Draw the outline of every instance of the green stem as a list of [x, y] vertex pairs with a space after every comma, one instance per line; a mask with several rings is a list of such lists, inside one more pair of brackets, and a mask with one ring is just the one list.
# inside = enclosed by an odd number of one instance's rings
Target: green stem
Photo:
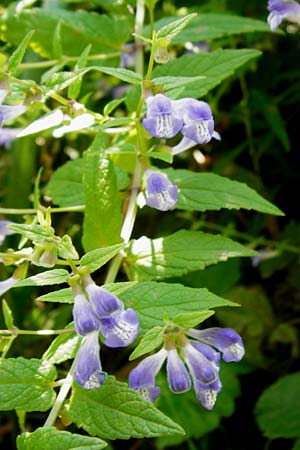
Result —
[[[78, 61], [78, 57], [73, 57], [65, 56], [60, 59], [54, 59], [46, 61], [42, 61], [29, 63], [23, 63], [18, 66], [22, 70], [33, 69], [37, 69], [50, 67], [61, 63], [77, 62]], [[94, 55], [90, 55], [86, 58], [89, 60], [103, 60], [115, 58], [120, 56], [120, 52], [113, 52], [115, 53], [104, 54]]]
[[62, 385], [55, 402], [50, 412], [44, 425], [44, 427], [50, 427], [54, 425], [54, 424], [65, 399], [67, 396], [72, 384], [73, 378], [74, 373], [76, 368], [76, 358], [75, 358], [69, 371]]
[[[36, 214], [38, 210], [34, 208], [29, 209], [29, 208], [25, 209], [9, 208], [0, 208], [0, 214], [4, 214], [11, 215], [9, 214], [16, 215], [14, 214], [19, 215], [18, 214], [22, 215], [27, 214]], [[77, 206], [50, 208], [49, 209], [51, 213], [74, 212], [80, 212], [84, 211], [85, 207], [84, 205], [79, 205]]]
[[74, 332], [73, 328], [64, 329], [52, 330], [22, 330], [15, 328], [17, 329], [4, 330], [0, 330], [0, 334], [1, 336], [22, 335], [27, 335], [44, 336], [48, 336]]

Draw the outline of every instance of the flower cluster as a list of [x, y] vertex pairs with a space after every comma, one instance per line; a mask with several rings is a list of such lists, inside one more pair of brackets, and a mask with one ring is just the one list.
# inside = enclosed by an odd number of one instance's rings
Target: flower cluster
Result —
[[182, 393], [191, 389], [192, 381], [197, 398], [206, 409], [211, 410], [214, 406], [218, 394], [222, 387], [219, 375], [221, 353], [224, 361], [228, 362], [241, 360], [245, 352], [241, 337], [232, 329], [215, 327], [202, 330], [190, 329], [185, 333], [183, 329], [173, 325], [165, 330], [165, 344], [157, 353], [147, 357], [132, 370], [129, 375], [129, 387], [139, 391], [143, 397], [153, 402], [160, 395], [160, 388], [155, 385], [155, 377], [167, 359], [167, 377], [170, 390], [175, 393]]
[[101, 333], [104, 338], [104, 344], [109, 347], [124, 347], [129, 345], [134, 341], [138, 334], [139, 328], [139, 324], [136, 312], [132, 308], [124, 309], [123, 302], [114, 295], [103, 288], [96, 285], [89, 275], [83, 275], [83, 287], [77, 282], [71, 282], [74, 298], [73, 317], [77, 334], [84, 337], [76, 359], [76, 371], [74, 377], [77, 382], [82, 386], [88, 389], [99, 387], [104, 382], [104, 375], [102, 371], [99, 352], [100, 350], [98, 333]]
[[178, 100], [172, 100], [163, 94], [159, 94], [150, 97], [146, 100], [147, 104], [147, 111], [146, 116], [143, 120], [143, 125], [152, 136], [159, 138], [172, 138], [180, 131], [183, 136], [182, 140], [178, 145], [173, 148], [172, 153], [177, 154], [197, 144], [206, 144], [213, 138], [220, 140], [220, 135], [214, 129], [214, 119], [210, 107], [206, 102], [197, 100], [193, 98], [185, 98]]
[[283, 20], [288, 20], [288, 21], [300, 24], [300, 4], [292, 0], [269, 0], [267, 9], [270, 13], [268, 16], [267, 20], [269, 24], [272, 31], [275, 31], [278, 26], [280, 25]]

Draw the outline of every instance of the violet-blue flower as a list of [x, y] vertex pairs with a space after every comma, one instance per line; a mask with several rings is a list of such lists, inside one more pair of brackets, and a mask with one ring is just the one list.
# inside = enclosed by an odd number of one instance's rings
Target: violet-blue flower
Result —
[[[225, 361], [237, 361], [241, 359], [244, 354], [244, 349], [242, 341], [239, 335], [233, 329], [211, 328], [206, 330], [198, 330], [190, 329], [186, 332], [181, 328], [177, 326], [175, 327], [169, 324], [169, 328], [165, 334], [165, 342], [163, 347], [155, 354], [147, 357], [134, 368], [129, 375], [129, 386], [136, 390], [146, 392], [148, 397], [152, 402], [151, 391], [155, 387], [155, 378], [162, 366], [165, 360], [167, 360], [167, 376], [169, 388], [176, 393], [184, 392], [190, 389], [192, 380], [196, 395], [199, 401], [206, 409], [211, 410], [214, 406], [218, 393], [222, 387], [219, 376], [220, 362], [220, 351]], [[197, 339], [192, 341], [185, 336], [185, 333]], [[203, 332], [200, 339], [198, 333], [199, 331]]]
[[183, 119], [179, 115], [175, 106], [176, 102], [170, 99], [162, 94], [156, 94], [158, 95], [148, 97], [146, 101], [147, 105], [147, 111], [146, 118], [144, 118], [142, 122], [144, 127], [147, 129], [152, 136], [160, 138], [171, 138], [175, 136], [182, 128], [183, 124]]
[[190, 98], [184, 98], [176, 101], [176, 109], [179, 116], [183, 118], [184, 124], [181, 131], [183, 136], [193, 141], [199, 144], [206, 144], [213, 138], [220, 140], [220, 135], [214, 129], [214, 120], [210, 106], [206, 102]]
[[100, 319], [112, 316], [112, 314], [120, 312], [124, 309], [123, 303], [114, 295], [105, 289], [95, 284], [89, 275], [85, 275], [83, 280], [86, 293], [87, 293], [89, 300], [99, 320]]
[[84, 336], [91, 332], [96, 330], [99, 331], [100, 325], [99, 319], [97, 317], [91, 305], [86, 298], [83, 291], [80, 292], [77, 286], [77, 291], [74, 296], [73, 316], [75, 327], [77, 334]]
[[139, 323], [138, 318], [136, 313], [131, 307], [109, 317], [100, 320], [100, 328], [101, 332], [105, 339], [104, 342], [106, 346], [114, 348], [119, 347], [124, 347], [129, 345], [135, 340], [138, 335], [139, 331]]
[[278, 26], [280, 25], [283, 20], [286, 20], [300, 24], [300, 4], [292, 0], [269, 0], [267, 9], [271, 12], [268, 16], [267, 20], [269, 24], [272, 31], [275, 31]]
[[10, 235], [15, 234], [15, 232], [9, 229], [8, 226], [9, 225], [13, 223], [13, 222], [6, 220], [0, 220], [0, 245], [2, 244], [6, 236]]
[[87, 389], [92, 389], [101, 386], [105, 379], [105, 375], [103, 374], [100, 359], [100, 349], [98, 333], [97, 331], [92, 331], [85, 336], [76, 358], [76, 367], [75, 371], [74, 378], [81, 386]]
[[25, 112], [28, 108], [26, 106], [22, 104], [16, 105], [2, 105], [2, 103], [7, 94], [7, 90], [5, 89], [0, 89], [0, 125], [2, 125], [2, 123], [8, 122], [14, 119]]
[[199, 341], [215, 348], [222, 353], [223, 359], [224, 361], [229, 362], [235, 361], [236, 362], [240, 361], [244, 357], [245, 351], [242, 339], [239, 335], [234, 329], [228, 328], [213, 327], [206, 329], [202, 330], [190, 329], [187, 331], [187, 335], [193, 337]]
[[148, 170], [145, 172], [146, 180], [146, 204], [151, 207], [157, 209], [161, 211], [166, 211], [172, 209], [176, 206], [178, 195], [178, 187], [170, 182], [170, 181], [166, 175], [158, 172]]

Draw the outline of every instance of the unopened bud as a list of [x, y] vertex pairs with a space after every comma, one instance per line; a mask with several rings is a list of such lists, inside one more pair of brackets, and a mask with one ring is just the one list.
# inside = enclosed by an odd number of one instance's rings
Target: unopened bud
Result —
[[35, 265], [49, 268], [53, 267], [56, 263], [57, 259], [57, 248], [55, 244], [51, 243], [45, 243], [47, 244], [36, 245], [32, 257], [31, 262]]
[[154, 57], [155, 61], [160, 64], [164, 64], [168, 62], [169, 61], [168, 46], [170, 42], [168, 39], [161, 38], [157, 40], [157, 46], [156, 51]]

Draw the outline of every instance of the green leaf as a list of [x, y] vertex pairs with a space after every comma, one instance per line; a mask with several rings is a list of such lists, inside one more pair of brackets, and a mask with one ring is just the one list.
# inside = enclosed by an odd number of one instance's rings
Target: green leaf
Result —
[[103, 66], [98, 66], [93, 69], [98, 70], [108, 75], [110, 75], [123, 81], [129, 83], [133, 84], [137, 84], [141, 83], [142, 79], [141, 75], [137, 74], [137, 73], [127, 69], [121, 68], [115, 68]]
[[162, 84], [167, 95], [174, 99], [186, 97], [191, 97], [198, 98], [203, 96], [222, 81], [226, 78], [234, 74], [235, 70], [262, 54], [258, 51], [253, 49], [220, 49], [209, 53], [203, 53], [196, 55], [184, 55], [171, 61], [166, 64], [158, 66], [153, 70], [153, 81], [157, 84]]
[[60, 59], [63, 53], [62, 45], [61, 40], [61, 30], [63, 21], [59, 20], [55, 28], [53, 39], [53, 54], [56, 59]]
[[100, 268], [120, 252], [121, 249], [124, 248], [124, 244], [117, 244], [104, 248], [96, 249], [91, 251], [87, 253], [81, 258], [80, 262], [81, 266], [88, 265], [91, 273], [99, 269]]
[[13, 320], [13, 316], [12, 312], [7, 303], [4, 298], [2, 301], [2, 308], [4, 320], [6, 327], [11, 330], [11, 329], [15, 328], [14, 322]]
[[253, 209], [265, 213], [279, 215], [283, 215], [282, 211], [265, 199], [252, 189], [245, 184], [211, 173], [196, 173], [186, 170], [180, 170], [168, 169], [163, 172], [167, 175], [171, 182], [177, 185], [179, 189], [179, 196], [176, 208], [191, 211], [195, 210], [199, 211], [214, 210], [218, 210], [222, 208], [233, 209], [238, 209], [242, 208], [249, 209]]
[[184, 28], [188, 25], [191, 20], [197, 16], [197, 13], [193, 13], [176, 20], [175, 20], [159, 29], [157, 33], [157, 38], [163, 38], [169, 40], [171, 40], [180, 33], [181, 33]]
[[170, 164], [173, 162], [173, 156], [171, 153], [167, 152], [149, 151], [150, 152], [146, 152], [145, 155], [151, 157], [151, 158], [161, 160]]
[[225, 261], [229, 258], [233, 257], [248, 256], [255, 256], [256, 252], [224, 236], [208, 234], [198, 231], [193, 231], [181, 230], [169, 236], [152, 240], [144, 236], [137, 240], [133, 240], [128, 246], [126, 262], [128, 265], [128, 271], [131, 279], [138, 280], [161, 279], [175, 276], [179, 276], [189, 272], [201, 269], [209, 265], [214, 264], [220, 261]]
[[[270, 28], [266, 22], [264, 21], [234, 15], [206, 13], [207, 14], [198, 14], [186, 27], [181, 33], [174, 38], [173, 43], [180, 43], [206, 41], [236, 34], [259, 32], [265, 32], [270, 33]], [[165, 17], [155, 22], [155, 29], [158, 30], [163, 26], [170, 23], [176, 19], [176, 17]], [[149, 36], [150, 32], [148, 28], [145, 29], [146, 35]]]
[[86, 207], [84, 212], [83, 233], [82, 243], [86, 252], [100, 247], [110, 246], [121, 242], [120, 234], [122, 224], [121, 205], [121, 200], [118, 192], [113, 164], [109, 157], [104, 152], [106, 140], [100, 132], [84, 155], [83, 182], [83, 187]]
[[19, 65], [22, 61], [26, 50], [29, 43], [32, 37], [35, 32], [35, 30], [30, 30], [26, 35], [15, 51], [13, 52], [8, 61], [8, 70], [12, 75], [16, 74]]
[[80, 427], [83, 427], [88, 433], [110, 439], [122, 439], [150, 437], [172, 434], [182, 434], [182, 428], [154, 407], [150, 402], [143, 400], [139, 394], [129, 388], [126, 384], [115, 380], [112, 376], [108, 376], [103, 384], [100, 388], [89, 390], [83, 388], [76, 384], [73, 386], [73, 394], [71, 400], [69, 413], [74, 422]]
[[79, 256], [75, 248], [69, 235], [64, 235], [61, 239], [57, 247], [58, 255], [62, 258], [66, 260], [71, 259], [75, 260], [79, 259]]
[[84, 196], [82, 188], [82, 170], [83, 162], [81, 158], [73, 161], [69, 161], [58, 168], [52, 176], [45, 190], [46, 195], [51, 197], [54, 204], [64, 207], [75, 206], [84, 204]]
[[269, 387], [263, 392], [256, 405], [255, 412], [257, 422], [264, 435], [270, 439], [283, 438], [293, 438], [300, 437], [300, 373], [295, 373], [283, 377]]
[[125, 291], [118, 294], [121, 300], [125, 303], [126, 307], [132, 307], [137, 311], [139, 318], [141, 331], [142, 333], [156, 326], [164, 326], [164, 318], [166, 315], [170, 321], [177, 315], [183, 313], [205, 311], [209, 309], [225, 306], [238, 306], [237, 303], [224, 299], [210, 292], [204, 288], [198, 289], [187, 287], [177, 283], [171, 283], [155, 282], [139, 282]]
[[43, 428], [45, 427], [36, 429], [33, 433], [26, 432], [18, 436], [17, 441], [17, 450], [35, 450], [39, 449], [48, 450], [90, 450], [100, 450], [106, 447], [107, 443], [95, 437], [84, 436], [64, 431], [60, 431], [53, 427]]
[[68, 279], [70, 275], [68, 271], [64, 269], [52, 269], [54, 270], [49, 270], [30, 277], [24, 279], [17, 282], [13, 287], [36, 286], [54, 285], [57, 284], [65, 283]]
[[[5, 42], [9, 42], [17, 45], [29, 31], [36, 30], [34, 35], [31, 40], [30, 45], [35, 52], [44, 57], [50, 58], [54, 58], [53, 49], [53, 45], [55, 30], [59, 21], [61, 21], [61, 43], [63, 54], [69, 56], [79, 56], [90, 43], [92, 46], [92, 54], [107, 53], [119, 51], [124, 43], [129, 40], [131, 30], [130, 23], [126, 17], [112, 17], [102, 14], [80, 10], [74, 11], [70, 11], [60, 8], [50, 8], [46, 10], [38, 8], [31, 8], [18, 15], [9, 14], [1, 19], [0, 23], [5, 26], [1, 27], [1, 37]], [[74, 45], [74, 38], [76, 38], [76, 45]]]
[[20, 357], [19, 358], [0, 359], [0, 409], [5, 411], [12, 409], [30, 411], [45, 411], [49, 409], [55, 400], [55, 393], [51, 385], [56, 377], [56, 368], [46, 361], [35, 359], [27, 359]]
[[36, 298], [36, 301], [57, 302], [60, 303], [68, 303], [73, 304], [74, 300], [71, 289], [69, 288], [64, 288], [66, 289], [61, 289], [56, 291], [52, 291], [46, 294], [40, 296]]
[[[87, 66], [88, 60], [88, 56], [90, 53], [92, 45], [90, 43], [83, 51], [80, 56], [79, 59], [74, 68], [75, 72]], [[77, 78], [70, 86], [69, 84], [68, 93], [68, 98], [75, 99], [79, 96], [82, 82], [82, 78]]]
[[81, 337], [74, 332], [70, 331], [70, 333], [64, 333], [59, 335], [53, 340], [51, 344], [43, 355], [43, 359], [47, 360], [51, 364], [59, 364], [69, 359], [73, 359], [76, 355], [80, 345]]
[[196, 311], [194, 312], [177, 314], [172, 320], [174, 323], [182, 327], [187, 328], [192, 328], [198, 325], [214, 314], [214, 311]]
[[152, 328], [145, 333], [137, 347], [135, 349], [131, 354], [129, 358], [130, 361], [135, 359], [141, 356], [154, 350], [158, 347], [163, 343], [163, 327], [159, 326], [155, 326], [157, 327]]
[[124, 101], [124, 98], [118, 98], [120, 99], [116, 99], [112, 100], [105, 105], [103, 111], [104, 116], [109, 116], [110, 113]]
[[45, 240], [54, 238], [54, 229], [51, 227], [44, 227], [40, 225], [21, 224], [17, 224], [16, 223], [8, 225], [9, 229], [10, 229], [19, 234], [20, 234], [28, 239], [29, 239], [36, 243], [43, 242]]

